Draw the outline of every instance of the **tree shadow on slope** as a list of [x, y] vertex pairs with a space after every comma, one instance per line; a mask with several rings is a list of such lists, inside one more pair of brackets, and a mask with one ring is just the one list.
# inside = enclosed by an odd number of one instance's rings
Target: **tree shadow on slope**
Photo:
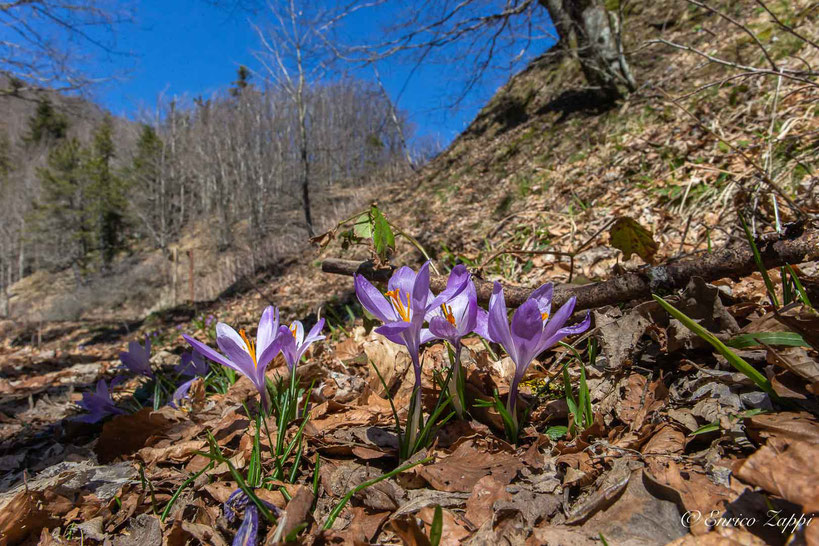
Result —
[[614, 108], [618, 103], [605, 97], [596, 89], [571, 89], [562, 92], [556, 97], [538, 109], [534, 115], [539, 116], [557, 112], [559, 116], [554, 124], [562, 124], [575, 114], [582, 114], [594, 116], [603, 114]]

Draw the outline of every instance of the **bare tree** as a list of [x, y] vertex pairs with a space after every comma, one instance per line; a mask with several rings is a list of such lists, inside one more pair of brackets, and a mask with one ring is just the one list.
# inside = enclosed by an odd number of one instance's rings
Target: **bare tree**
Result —
[[547, 9], [559, 36], [558, 47], [577, 58], [587, 81], [593, 87], [599, 90], [606, 99], [616, 99], [636, 89], [636, 83], [624, 54], [621, 36], [622, 13], [625, 0], [618, 2], [620, 9], [618, 13], [607, 10], [603, 0], [539, 0], [539, 3]]
[[298, 8], [293, 0], [269, 4], [269, 12], [273, 23], [264, 29], [256, 27], [257, 33], [264, 49], [258, 56], [269, 76], [287, 95], [295, 108], [297, 120], [299, 155], [301, 164], [300, 183], [305, 224], [311, 238], [315, 235], [311, 211], [310, 194], [310, 163], [309, 158], [307, 94], [308, 78], [317, 80], [324, 67], [320, 53], [314, 48], [316, 41], [315, 30], [319, 21], [317, 14], [301, 4]]
[[3, 36], [0, 40], [0, 75], [6, 75], [6, 80], [0, 88], [0, 93], [16, 95], [29, 88], [48, 87], [60, 90], [73, 90], [86, 87], [96, 81], [81, 66], [92, 53], [121, 54], [115, 51], [114, 30], [117, 24], [129, 19], [129, 14], [121, 8], [113, 9], [102, 0], [0, 0], [0, 26], [3, 30]]
[[523, 50], [511, 58], [510, 69], [525, 59], [525, 51], [537, 40], [557, 40], [556, 54], [570, 54], [579, 61], [588, 84], [607, 100], [618, 98], [635, 89], [636, 85], [624, 53], [620, 34], [622, 8], [617, 13], [607, 10], [603, 0], [417, 0], [392, 6], [394, 23], [384, 30], [385, 39], [375, 42], [346, 44], [333, 32], [346, 19], [360, 11], [380, 8], [392, 3], [388, 0], [355, 0], [323, 25], [321, 29], [327, 45], [341, 58], [352, 62], [369, 64], [400, 54], [409, 54], [417, 64], [427, 62], [445, 47], [446, 58], [440, 61], [456, 64], [466, 80], [456, 102], [460, 101], [492, 68], [497, 68], [499, 53], [523, 42]]

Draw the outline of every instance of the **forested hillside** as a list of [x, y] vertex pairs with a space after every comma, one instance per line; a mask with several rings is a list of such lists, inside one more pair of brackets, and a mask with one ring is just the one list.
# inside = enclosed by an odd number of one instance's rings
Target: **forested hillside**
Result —
[[[404, 47], [421, 66], [438, 46], [466, 36], [467, 45], [451, 70], [482, 70], [507, 32], [531, 37], [541, 16], [553, 21], [555, 44], [500, 88], [461, 135], [427, 162], [411, 143], [411, 126], [377, 85], [343, 77], [300, 87], [301, 64], [277, 82], [261, 83], [240, 70], [235, 82], [210, 99], [162, 102], [152, 118], [123, 125], [133, 139], [113, 137], [120, 122], [101, 115], [75, 142], [58, 113], [36, 104], [22, 119], [17, 151], [41, 128], [48, 134], [23, 220], [24, 264], [21, 280], [14, 260], [10, 319], [0, 322], [0, 502], [0, 541], [16, 544], [254, 545], [258, 544], [763, 545], [819, 544], [819, 337], [819, 32], [819, 7], [815, 2], [748, 0], [429, 2], [403, 2], [379, 47], [331, 45], [336, 56], [374, 61]], [[73, 217], [53, 200], [66, 185], [90, 197]], [[283, 2], [284, 25], [297, 35], [301, 4]], [[350, 2], [331, 22], [384, 2]], [[106, 218], [113, 194], [99, 200], [100, 187], [124, 199]]]
[[[47, 94], [3, 98], [11, 116], [6, 127], [2, 235], [4, 313], [29, 320], [54, 320], [101, 316], [131, 318], [184, 301], [188, 296], [190, 252], [194, 252], [195, 299], [211, 299], [238, 280], [297, 248], [308, 234], [361, 204], [368, 185], [409, 173], [410, 163], [401, 140], [409, 130], [381, 91], [352, 80], [342, 80], [305, 90], [303, 118], [285, 91], [254, 86], [243, 68], [232, 86], [214, 97], [163, 101], [139, 123], [116, 120], [80, 100], [61, 100], [54, 105]], [[72, 105], [94, 113], [72, 113]]]

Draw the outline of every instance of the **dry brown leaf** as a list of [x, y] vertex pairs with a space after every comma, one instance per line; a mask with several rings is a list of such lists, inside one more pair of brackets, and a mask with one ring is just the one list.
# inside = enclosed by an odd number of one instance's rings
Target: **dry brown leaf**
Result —
[[27, 537], [33, 534], [38, 535], [41, 529], [48, 527], [55, 527], [60, 524], [61, 519], [52, 515], [43, 493], [33, 491], [25, 492], [20, 493], [5, 507], [0, 515], [0, 544], [16, 544], [21, 542]]
[[390, 511], [384, 511], [373, 513], [368, 513], [364, 507], [357, 506], [352, 508], [353, 516], [349, 527], [347, 533], [353, 542], [358, 542], [371, 543], [378, 533], [381, 527], [390, 515]]
[[470, 492], [478, 481], [485, 476], [492, 475], [499, 483], [509, 484], [523, 465], [514, 455], [506, 452], [489, 452], [484, 448], [478, 449], [470, 440], [459, 445], [453, 453], [446, 457], [438, 460], [432, 464], [423, 466], [418, 470], [418, 474], [429, 482], [432, 487], [440, 491], [458, 492]]
[[399, 536], [403, 542], [404, 546], [431, 546], [428, 538], [424, 531], [420, 528], [414, 515], [406, 514], [394, 518], [390, 521], [390, 525], [395, 534]]
[[142, 449], [150, 438], [161, 434], [170, 428], [173, 423], [177, 421], [181, 413], [169, 407], [165, 407], [157, 411], [150, 408], [144, 408], [134, 414], [117, 416], [105, 423], [95, 449], [101, 463], [108, 463], [120, 456], [130, 454]]
[[806, 412], [779, 412], [756, 415], [745, 419], [744, 423], [747, 435], [759, 444], [775, 439], [780, 446], [797, 441], [802, 441], [811, 444], [819, 444], [819, 422], [813, 415]]
[[198, 523], [193, 523], [175, 519], [170, 529], [165, 532], [165, 546], [187, 546], [191, 539], [195, 539], [201, 544], [205, 544], [213, 546], [227, 546], [227, 542], [221, 534], [211, 526]]
[[775, 495], [802, 506], [805, 513], [819, 512], [819, 468], [816, 463], [819, 458], [819, 445], [800, 441], [796, 441], [780, 450], [768, 445], [764, 446], [741, 464], [735, 473], [738, 478], [750, 484], [760, 487], [769, 493]]
[[[673, 459], [661, 459], [657, 457], [649, 460], [649, 470], [655, 480], [670, 487], [678, 492], [686, 510], [704, 512], [712, 510], [722, 510], [724, 506], [733, 496], [730, 489], [715, 484], [704, 475], [692, 469], [685, 469], [685, 476]], [[691, 532], [695, 534], [704, 534], [708, 529], [703, 518], [692, 523]]]
[[[471, 534], [459, 521], [453, 512], [443, 507], [442, 512], [442, 531], [441, 540], [439, 544], [443, 546], [458, 546]], [[428, 531], [431, 527], [435, 510], [434, 506], [427, 506], [418, 513], [418, 518], [422, 520], [426, 525]]]
[[191, 440], [186, 442], [176, 443], [162, 447], [147, 447], [142, 449], [137, 452], [136, 456], [142, 459], [147, 464], [153, 464], [159, 462], [184, 462], [197, 451], [203, 450], [208, 443], [203, 440]]
[[493, 504], [497, 500], [510, 498], [505, 489], [505, 485], [496, 480], [491, 474], [480, 479], [473, 488], [471, 494], [466, 503], [466, 518], [470, 521], [475, 528], [480, 527], [486, 522], [492, 519], [494, 513]]
[[767, 542], [744, 529], [724, 526], [719, 526], [710, 532], [702, 535], [687, 535], [679, 538], [667, 544], [666, 546], [766, 546]]
[[771, 347], [768, 351], [768, 361], [792, 372], [802, 378], [807, 380], [812, 383], [819, 380], [819, 363], [813, 358], [809, 356], [807, 351], [800, 347], [781, 347], [775, 348]]
[[313, 503], [314, 497], [312, 490], [305, 486], [298, 486], [287, 505], [281, 518], [279, 524], [282, 528], [281, 536], [286, 537], [297, 527], [304, 522], [308, 522], [309, 513]]

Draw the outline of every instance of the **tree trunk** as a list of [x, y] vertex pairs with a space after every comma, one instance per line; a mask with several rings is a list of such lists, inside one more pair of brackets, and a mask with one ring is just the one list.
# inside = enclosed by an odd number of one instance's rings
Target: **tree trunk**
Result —
[[554, 24], [559, 37], [558, 46], [578, 59], [587, 82], [599, 91], [605, 100], [615, 100], [636, 89], [636, 84], [624, 55], [620, 38], [620, 22], [618, 14], [607, 11], [602, 0], [539, 0], [540, 4], [547, 9]]

